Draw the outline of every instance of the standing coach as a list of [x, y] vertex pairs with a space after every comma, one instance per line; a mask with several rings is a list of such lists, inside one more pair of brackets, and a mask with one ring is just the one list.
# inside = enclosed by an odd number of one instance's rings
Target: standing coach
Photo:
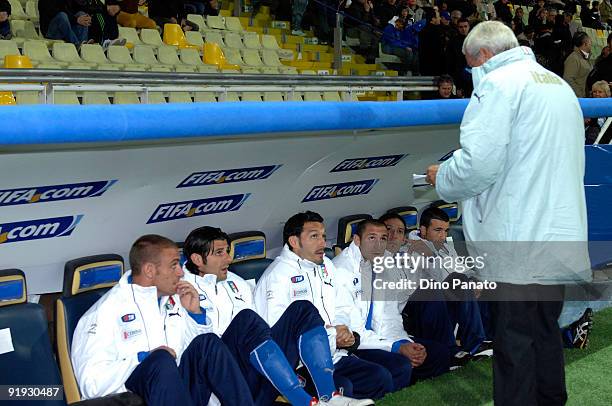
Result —
[[581, 108], [570, 86], [560, 78], [537, 63], [531, 50], [520, 46], [512, 31], [500, 22], [483, 22], [473, 29], [464, 41], [463, 52], [472, 70], [474, 90], [460, 127], [460, 149], [446, 162], [428, 168], [427, 179], [436, 189], [440, 197], [448, 202], [461, 201], [463, 205], [463, 227], [471, 256], [488, 254], [479, 276], [483, 280], [495, 281], [503, 296], [493, 297], [493, 315], [495, 322], [493, 371], [494, 379], [494, 400], [496, 405], [563, 405], [567, 399], [561, 336], [557, 321], [563, 305], [564, 284], [590, 278], [587, 248], [587, 222], [583, 180], [584, 174], [584, 132]]

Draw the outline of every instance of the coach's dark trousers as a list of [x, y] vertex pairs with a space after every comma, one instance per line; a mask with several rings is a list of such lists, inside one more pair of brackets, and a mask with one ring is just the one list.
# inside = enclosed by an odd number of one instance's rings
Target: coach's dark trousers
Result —
[[515, 285], [498, 283], [498, 292], [502, 290], [503, 300], [494, 300], [491, 304], [492, 317], [494, 324], [493, 356], [494, 400], [496, 406], [517, 405], [525, 406], [538, 405], [564, 405], [567, 399], [564, 369], [563, 344], [557, 320], [562, 310], [564, 286], [528, 285]]

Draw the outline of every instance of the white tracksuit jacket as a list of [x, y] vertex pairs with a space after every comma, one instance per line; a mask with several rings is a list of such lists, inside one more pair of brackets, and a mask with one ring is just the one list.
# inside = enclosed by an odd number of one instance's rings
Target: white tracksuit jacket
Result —
[[[338, 278], [338, 297], [337, 304], [338, 318], [359, 334], [361, 339], [359, 349], [380, 349], [389, 351], [396, 350], [403, 340], [412, 341], [404, 330], [397, 303], [392, 297], [394, 295], [383, 295], [390, 292], [379, 292], [362, 286], [362, 265], [370, 276], [372, 272], [371, 264], [363, 259], [359, 247], [353, 242], [332, 260], [336, 266]], [[372, 317], [371, 330], [365, 329], [371, 302], [371, 292], [375, 295], [372, 310]], [[372, 283], [369, 277], [363, 283]]]
[[198, 335], [212, 331], [212, 324], [207, 316], [205, 324], [198, 324], [181, 305], [178, 295], [164, 296], [158, 300], [156, 287], [144, 287], [131, 283], [131, 272], [127, 272], [116, 285], [94, 304], [80, 319], [74, 333], [71, 352], [72, 363], [82, 396], [86, 399], [93, 398], [126, 391], [124, 384], [132, 372], [139, 365], [138, 352], [148, 352], [162, 345], [170, 347], [176, 352], [178, 365], [182, 354], [192, 340]]
[[346, 350], [336, 350], [336, 332], [334, 326], [339, 324], [336, 319], [336, 294], [335, 279], [336, 271], [332, 261], [325, 257], [322, 266], [301, 258], [294, 253], [285, 245], [281, 253], [267, 269], [257, 283], [254, 296], [257, 313], [272, 326], [274, 325], [292, 302], [300, 300], [307, 300], [313, 303], [318, 310], [325, 323], [334, 364], [343, 356], [347, 355]]
[[184, 268], [185, 272], [184, 280], [190, 282], [196, 289], [200, 297], [200, 305], [206, 312], [207, 317], [211, 319], [213, 332], [219, 336], [223, 334], [234, 318], [241, 310], [248, 309], [254, 310], [253, 299], [251, 288], [246, 281], [237, 275], [231, 272], [227, 272], [227, 279], [218, 283], [216, 275], [208, 274], [201, 276], [193, 274]]

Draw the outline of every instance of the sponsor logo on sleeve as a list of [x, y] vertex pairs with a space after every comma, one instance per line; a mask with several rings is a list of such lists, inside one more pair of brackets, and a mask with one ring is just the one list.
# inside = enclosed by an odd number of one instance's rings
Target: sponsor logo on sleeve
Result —
[[19, 188], [0, 190], [0, 206], [7, 206], [49, 202], [65, 200], [70, 200], [96, 197], [100, 196], [112, 186], [118, 180], [109, 180], [105, 181], [101, 181], [54, 185]]
[[198, 216], [223, 213], [239, 210], [246, 200], [249, 198], [250, 194], [237, 194], [217, 197], [186, 201], [167, 203], [160, 204], [155, 210], [147, 222], [149, 224], [170, 221]]
[[378, 179], [369, 179], [360, 181], [333, 184], [314, 186], [306, 195], [302, 200], [303, 203], [308, 202], [322, 200], [368, 194], [378, 181]]
[[270, 176], [283, 165], [270, 165], [268, 166], [264, 166], [244, 168], [199, 172], [192, 173], [180, 183], [177, 187], [178, 188], [213, 185], [217, 184], [243, 182], [249, 181], [266, 179]]
[[394, 155], [371, 157], [347, 159], [336, 165], [330, 172], [339, 172], [379, 168], [390, 167], [394, 166], [409, 154], [402, 154], [400, 155]]
[[8, 223], [0, 223], [0, 244], [17, 242], [40, 239], [45, 239], [57, 237], [69, 236], [73, 231], [81, 220], [84, 215], [78, 215], [74, 216], [69, 216], [31, 220]]

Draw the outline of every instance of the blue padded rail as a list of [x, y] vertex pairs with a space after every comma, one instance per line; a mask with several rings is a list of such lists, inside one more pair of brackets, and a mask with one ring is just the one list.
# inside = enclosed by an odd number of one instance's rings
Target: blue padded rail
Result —
[[[206, 103], [155, 105], [68, 106], [48, 105], [22, 106], [0, 109], [0, 122], [20, 124], [5, 126], [0, 134], [0, 145], [57, 144], [67, 143], [112, 142], [195, 137], [213, 137], [265, 133], [383, 128], [413, 126], [456, 124], [460, 122], [468, 102], [466, 99], [444, 101], [434, 100], [395, 102], [326, 102]], [[585, 116], [612, 116], [612, 103], [607, 99], [579, 99]]]
[[109, 265], [89, 268], [79, 272], [80, 276], [79, 290], [82, 289], [86, 289], [95, 286], [119, 281], [122, 275], [122, 266], [118, 264], [116, 265]]

